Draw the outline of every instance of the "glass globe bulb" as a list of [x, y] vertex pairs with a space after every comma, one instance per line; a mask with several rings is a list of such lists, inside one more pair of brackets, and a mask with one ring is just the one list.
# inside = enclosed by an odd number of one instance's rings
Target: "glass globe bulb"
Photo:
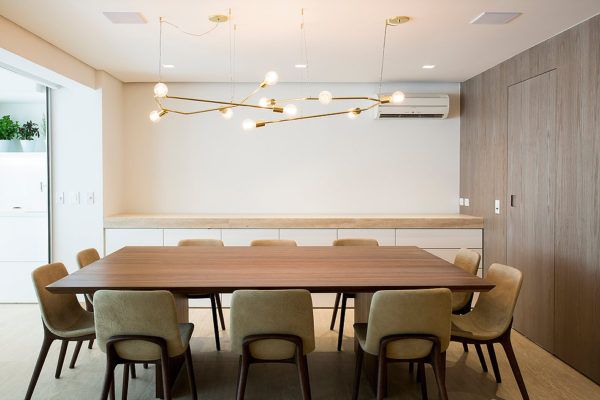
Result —
[[166, 84], [159, 82], [154, 87], [154, 93], [156, 97], [160, 97], [161, 98], [166, 96], [168, 92], [168, 88]]
[[222, 117], [227, 120], [231, 119], [233, 115], [233, 110], [230, 108], [224, 108], [220, 110], [221, 114]]
[[405, 94], [401, 91], [396, 91], [392, 94], [391, 98], [391, 102], [395, 104], [397, 104], [403, 102], [405, 98]]
[[256, 128], [256, 123], [253, 119], [249, 119], [248, 117], [248, 119], [244, 119], [242, 123], [242, 128], [247, 131], [248, 131], [252, 130]]
[[328, 91], [321, 91], [318, 96], [318, 99], [320, 103], [325, 105], [329, 104], [332, 100], [332, 93]]
[[161, 117], [159, 111], [155, 110], [149, 114], [149, 116], [150, 120], [154, 123], [156, 123], [160, 121]]
[[277, 72], [273, 71], [268, 71], [265, 76], [264, 81], [268, 86], [274, 85], [277, 83], [279, 78]]
[[347, 115], [349, 119], [354, 120], [356, 119], [361, 112], [361, 110], [357, 108], [356, 108], [348, 110]]
[[286, 104], [288, 105], [284, 106], [283, 112], [287, 115], [289, 116], [293, 116], [297, 115], [298, 111], [298, 109], [296, 105], [294, 104]]
[[265, 97], [261, 97], [258, 102], [259, 106], [264, 107], [268, 107], [270, 104], [270, 99], [269, 99]]

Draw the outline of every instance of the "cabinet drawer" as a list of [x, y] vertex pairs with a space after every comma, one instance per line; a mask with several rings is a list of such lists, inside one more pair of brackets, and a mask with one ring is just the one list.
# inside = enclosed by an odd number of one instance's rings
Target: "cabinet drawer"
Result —
[[180, 240], [189, 239], [216, 239], [221, 240], [221, 229], [164, 229], [164, 246], [176, 246]]
[[107, 255], [116, 251], [126, 246], [163, 246], [163, 229], [105, 229], [105, 249]]
[[396, 229], [396, 246], [417, 246], [421, 248], [433, 249], [454, 248], [482, 248], [482, 229]]
[[332, 246], [333, 241], [337, 239], [337, 229], [280, 229], [280, 238], [283, 239], [295, 240], [299, 246]]

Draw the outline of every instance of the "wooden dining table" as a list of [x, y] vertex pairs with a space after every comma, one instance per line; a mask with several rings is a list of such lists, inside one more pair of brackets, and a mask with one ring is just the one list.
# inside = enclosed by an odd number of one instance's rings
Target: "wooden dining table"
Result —
[[[371, 296], [377, 290], [441, 288], [448, 288], [453, 291], [490, 291], [494, 285], [479, 278], [428, 252], [416, 247], [350, 247], [336, 246], [312, 247], [308, 246], [290, 247], [175, 247], [125, 247], [86, 267], [48, 286], [48, 290], [53, 293], [93, 293], [98, 290], [169, 290], [175, 295], [179, 320], [186, 323], [189, 319], [187, 295], [197, 293], [229, 293], [239, 289], [280, 289], [301, 288], [316, 293], [350, 292], [357, 293], [355, 304], [355, 322], [367, 322]], [[367, 377], [375, 376], [372, 363], [367, 360]]]

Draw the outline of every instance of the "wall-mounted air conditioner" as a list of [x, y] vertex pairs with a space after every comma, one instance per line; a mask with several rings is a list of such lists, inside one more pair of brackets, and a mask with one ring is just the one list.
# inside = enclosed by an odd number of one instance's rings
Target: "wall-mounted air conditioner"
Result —
[[447, 118], [449, 111], [449, 96], [446, 94], [428, 94], [418, 93], [414, 94], [406, 93], [404, 101], [399, 104], [388, 103], [379, 105], [376, 109], [376, 119], [392, 119], [421, 118], [442, 119]]

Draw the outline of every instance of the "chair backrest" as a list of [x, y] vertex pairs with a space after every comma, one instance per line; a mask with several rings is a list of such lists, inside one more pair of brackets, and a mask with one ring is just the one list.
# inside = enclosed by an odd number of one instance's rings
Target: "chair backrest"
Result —
[[[101, 350], [106, 352], [106, 343], [110, 337], [120, 335], [139, 335], [159, 337], [166, 340], [169, 356], [173, 357], [181, 354], [186, 350], [181, 339], [177, 321], [175, 301], [173, 295], [167, 291], [131, 291], [101, 290], [96, 292], [94, 298], [96, 337]], [[133, 340], [118, 343], [114, 346], [118, 355], [124, 359], [145, 361], [156, 360], [160, 358], [160, 349], [157, 345], [146, 342]]]
[[297, 245], [296, 241], [292, 240], [280, 239], [260, 239], [258, 240], [254, 240], [251, 242], [251, 246], [282, 246], [293, 247], [297, 246]]
[[[475, 251], [463, 248], [459, 250], [455, 257], [453, 264], [471, 275], [476, 275], [479, 265], [481, 257], [480, 254]], [[472, 292], [455, 292], [453, 294], [452, 305], [453, 311], [459, 310], [465, 307], [469, 303], [472, 298]]]
[[[283, 334], [299, 336], [302, 340], [304, 354], [312, 352], [315, 348], [313, 312], [311, 294], [305, 290], [239, 290], [234, 292], [231, 301], [231, 318], [230, 327], [232, 351], [241, 354], [243, 341], [246, 336], [260, 334]], [[266, 360], [279, 360], [291, 358], [295, 353], [295, 345], [279, 340], [264, 340], [250, 344], [250, 352], [254, 358]]]
[[91, 264], [96, 261], [100, 260], [100, 256], [95, 248], [89, 248], [79, 252], [76, 257], [77, 259], [78, 265], [80, 269], [85, 267]]
[[333, 242], [333, 246], [369, 246], [374, 247], [379, 245], [378, 241], [374, 239], [362, 238], [341, 238], [343, 239], [338, 239]]
[[[447, 350], [450, 341], [451, 321], [451, 292], [447, 289], [424, 289], [422, 290], [387, 290], [376, 292], [372, 299], [370, 310], [365, 347], [365, 351], [375, 355], [379, 353], [380, 340], [387, 336], [403, 334], [418, 334], [435, 336], [439, 339], [442, 353]], [[390, 343], [387, 348], [387, 357], [401, 359], [414, 359], [424, 357], [431, 353], [432, 343], [428, 341], [416, 339], [405, 339]]]
[[491, 265], [486, 274], [485, 279], [496, 286], [488, 292], [481, 292], [473, 310], [467, 315], [472, 318], [478, 326], [486, 330], [496, 332], [501, 335], [509, 328], [522, 284], [523, 277], [522, 272], [515, 268], [501, 264], [495, 264]]
[[84, 311], [80, 305], [75, 294], [54, 294], [49, 292], [45, 287], [69, 275], [66, 268], [63, 263], [52, 263], [36, 268], [32, 273], [32, 278], [36, 294], [38, 299], [43, 321], [50, 331], [62, 331], [67, 330], [76, 323]]
[[188, 246], [209, 247], [223, 247], [224, 245], [222, 240], [216, 239], [186, 239], [178, 241], [178, 246]]

